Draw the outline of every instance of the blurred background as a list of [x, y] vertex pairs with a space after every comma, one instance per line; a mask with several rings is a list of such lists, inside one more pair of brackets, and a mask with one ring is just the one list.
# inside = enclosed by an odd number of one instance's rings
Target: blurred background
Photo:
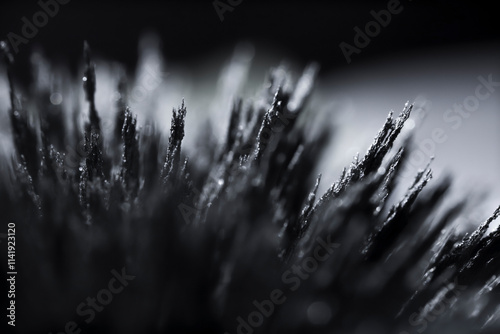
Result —
[[[184, 97], [188, 108], [185, 150], [194, 153], [198, 131], [211, 118], [213, 133], [222, 139], [226, 119], [232, 99], [239, 96], [251, 98], [263, 84], [269, 67], [288, 66], [297, 77], [308, 62], [318, 62], [321, 67], [315, 92], [309, 106], [336, 130], [332, 145], [318, 171], [323, 173], [323, 189], [333, 182], [357, 152], [364, 153], [391, 109], [398, 113], [407, 101], [415, 102], [415, 111], [406, 129], [415, 131], [415, 152], [412, 156], [411, 171], [424, 167], [431, 156], [437, 156], [433, 164], [436, 178], [450, 172], [457, 176], [456, 193], [465, 196], [472, 191], [492, 191], [492, 201], [484, 204], [489, 213], [496, 206], [500, 195], [500, 133], [500, 87], [493, 85], [479, 89], [482, 94], [490, 93], [486, 99], [475, 99], [477, 87], [487, 81], [500, 82], [500, 40], [497, 27], [498, 15], [494, 5], [450, 0], [426, 1], [412, 0], [390, 1], [226, 1], [141, 1], [136, 3], [124, 1], [72, 1], [65, 4], [30, 38], [20, 44], [16, 57], [16, 80], [19, 87], [27, 87], [35, 80], [33, 68], [39, 65], [49, 73], [60, 73], [61, 78], [52, 78], [64, 93], [68, 81], [80, 90], [72, 101], [70, 92], [53, 98], [69, 110], [84, 103], [81, 88], [83, 40], [89, 41], [97, 64], [97, 107], [105, 120], [110, 118], [119, 71], [125, 71], [132, 82], [128, 88], [141, 87], [141, 81], [153, 83], [145, 93], [137, 91], [136, 99], [131, 104], [141, 125], [153, 109], [160, 126], [169, 127], [171, 108], [179, 106]], [[0, 4], [0, 39], [14, 38], [12, 33], [23, 36], [24, 16], [29, 22], [42, 7], [38, 1], [12, 2]], [[9, 135], [7, 88], [3, 64], [0, 68], [0, 129], [3, 149], [8, 150], [6, 139]], [[371, 32], [362, 47], [356, 46], [357, 28], [364, 32], [367, 24], [375, 20], [373, 15], [389, 7], [396, 8], [388, 23]], [[347, 59], [340, 43], [348, 43], [355, 51]], [[468, 103], [470, 111], [458, 112], [456, 107]]]

